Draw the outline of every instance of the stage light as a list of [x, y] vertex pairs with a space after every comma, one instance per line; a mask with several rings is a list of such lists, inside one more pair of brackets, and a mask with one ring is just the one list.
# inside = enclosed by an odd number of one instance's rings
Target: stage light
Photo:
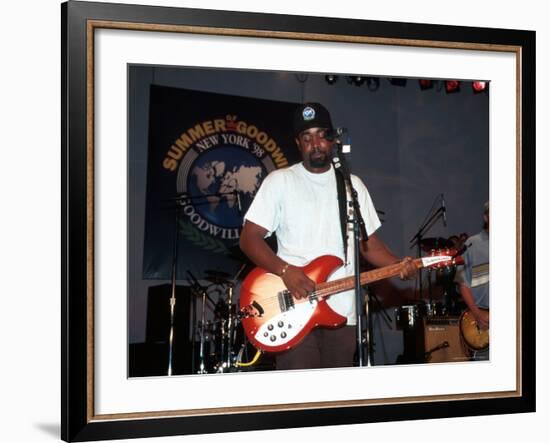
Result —
[[445, 82], [445, 88], [447, 93], [455, 93], [459, 91], [460, 89], [460, 82], [456, 80], [448, 80], [446, 81]]
[[365, 77], [359, 76], [361, 75], [358, 75], [354, 76], [350, 76], [351, 82], [356, 86], [361, 86], [365, 81], [366, 80]]
[[333, 74], [327, 74], [329, 75], [325, 75], [325, 79], [328, 84], [331, 85], [335, 83], [338, 79], [338, 76]]
[[488, 90], [488, 82], [484, 81], [473, 81], [472, 83], [472, 87], [475, 94], [480, 93]]
[[308, 79], [309, 75], [304, 73], [296, 73], [295, 76], [296, 79], [299, 83], [304, 84]]
[[379, 89], [380, 85], [380, 79], [375, 77], [367, 77], [366, 80], [367, 87], [369, 90], [369, 91], [373, 92]]
[[433, 80], [424, 79], [420, 79], [419, 82], [420, 89], [423, 90], [432, 89], [434, 85], [434, 84]]
[[405, 87], [407, 82], [407, 79], [405, 78], [390, 78], [389, 80], [392, 85], [401, 87]]

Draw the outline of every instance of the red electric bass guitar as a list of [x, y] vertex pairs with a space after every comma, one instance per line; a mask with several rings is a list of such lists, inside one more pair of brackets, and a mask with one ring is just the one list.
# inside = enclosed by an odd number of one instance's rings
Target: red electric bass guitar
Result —
[[[250, 342], [258, 349], [268, 352], [279, 352], [287, 350], [296, 345], [314, 328], [319, 327], [335, 328], [345, 325], [347, 319], [331, 309], [326, 300], [331, 295], [354, 288], [355, 280], [353, 276], [327, 282], [330, 275], [344, 263], [336, 256], [325, 255], [317, 258], [302, 268], [305, 274], [316, 283], [315, 290], [303, 299], [295, 299], [286, 288], [281, 278], [260, 268], [252, 270], [243, 282], [240, 294], [240, 317], [245, 332]], [[426, 267], [437, 268], [463, 264], [463, 258], [458, 256], [456, 250], [446, 249], [434, 251], [428, 256], [415, 259], [413, 262], [418, 269]], [[399, 275], [401, 263], [388, 266], [361, 273], [360, 278], [361, 286], [380, 280]]]

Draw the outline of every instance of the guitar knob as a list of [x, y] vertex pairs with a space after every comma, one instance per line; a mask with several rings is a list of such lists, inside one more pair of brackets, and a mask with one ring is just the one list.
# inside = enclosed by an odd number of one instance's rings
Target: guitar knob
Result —
[[284, 338], [282, 339], [286, 338], [287, 335], [286, 332], [282, 332], [281, 334], [281, 338]]
[[268, 335], [268, 332], [264, 332], [263, 336], [266, 337], [268, 337], [269, 333]]
[[284, 325], [283, 321], [279, 321], [278, 323], [278, 327], [283, 327]]
[[271, 335], [270, 339], [272, 343], [273, 342], [276, 340], [276, 336], [275, 335]]
[[269, 324], [267, 328], [269, 331], [273, 330], [274, 328], [275, 327], [271, 324]]

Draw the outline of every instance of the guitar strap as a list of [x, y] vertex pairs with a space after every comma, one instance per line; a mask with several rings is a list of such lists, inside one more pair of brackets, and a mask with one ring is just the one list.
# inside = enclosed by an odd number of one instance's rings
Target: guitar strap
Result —
[[347, 196], [346, 187], [343, 175], [335, 168], [334, 169], [336, 178], [337, 192], [338, 203], [340, 219], [340, 224], [344, 250], [345, 263], [347, 263], [348, 235], [347, 224], [348, 223], [347, 216]]

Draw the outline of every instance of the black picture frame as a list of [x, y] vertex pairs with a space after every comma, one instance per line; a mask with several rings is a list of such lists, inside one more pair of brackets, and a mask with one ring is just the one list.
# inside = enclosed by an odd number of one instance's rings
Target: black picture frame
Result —
[[[535, 411], [535, 82], [535, 32], [527, 31], [311, 17], [69, 1], [61, 5], [62, 27], [62, 128], [62, 326], [62, 440], [80, 441], [177, 435], [376, 422], [526, 412]], [[158, 418], [134, 416], [96, 417], [93, 411], [93, 251], [90, 247], [93, 240], [93, 164], [89, 158], [92, 147], [93, 109], [91, 102], [93, 95], [93, 71], [90, 60], [94, 28], [105, 27], [131, 29], [139, 24], [145, 33], [148, 28], [176, 33], [179, 26], [207, 29], [215, 35], [216, 29], [254, 36], [255, 31], [276, 38], [323, 39], [332, 40], [340, 36], [344, 39], [369, 38], [373, 42], [446, 48], [464, 45], [499, 48], [507, 47], [518, 56], [518, 76], [521, 80], [518, 92], [518, 172], [519, 231], [517, 242], [521, 272], [517, 290], [523, 294], [518, 312], [519, 388], [516, 392], [494, 398], [408, 402], [397, 404], [308, 408], [289, 410], [268, 410], [207, 414], [167, 414]]]

